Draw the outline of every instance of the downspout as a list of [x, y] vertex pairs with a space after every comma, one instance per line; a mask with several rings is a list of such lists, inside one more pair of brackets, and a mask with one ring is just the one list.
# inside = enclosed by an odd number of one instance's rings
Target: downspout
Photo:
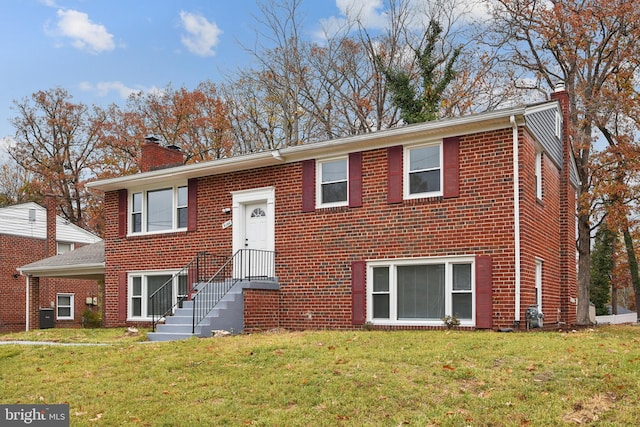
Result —
[[510, 121], [513, 131], [513, 175], [514, 183], [513, 187], [514, 203], [514, 236], [515, 268], [515, 304], [514, 327], [519, 328], [520, 322], [521, 277], [520, 232], [520, 211], [519, 206], [520, 202], [519, 195], [519, 162], [518, 158], [519, 154], [518, 147], [518, 126], [514, 115], [510, 115]]
[[30, 292], [30, 288], [29, 284], [30, 282], [28, 274], [26, 277], [26, 322], [25, 331], [29, 331], [30, 311], [30, 300], [29, 296]]

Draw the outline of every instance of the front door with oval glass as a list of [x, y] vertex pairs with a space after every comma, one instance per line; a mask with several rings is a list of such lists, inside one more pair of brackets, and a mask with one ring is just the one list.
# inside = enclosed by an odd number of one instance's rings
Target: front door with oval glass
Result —
[[244, 205], [244, 234], [243, 239], [245, 250], [241, 253], [242, 278], [264, 278], [273, 276], [273, 253], [269, 251], [270, 247], [268, 228], [268, 211], [266, 202], [252, 203]]

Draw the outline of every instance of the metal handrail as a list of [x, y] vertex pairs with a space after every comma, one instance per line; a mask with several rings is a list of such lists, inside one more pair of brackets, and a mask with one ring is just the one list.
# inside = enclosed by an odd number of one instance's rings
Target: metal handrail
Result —
[[195, 333], [195, 329], [237, 282], [243, 280], [254, 280], [258, 279], [271, 280], [275, 279], [275, 252], [266, 250], [246, 249], [239, 249], [206, 283], [198, 284], [199, 290], [192, 296], [193, 306], [192, 333]]
[[[175, 309], [186, 300], [190, 298], [194, 291], [194, 284], [209, 280], [220, 267], [228, 258], [220, 255], [213, 255], [207, 252], [199, 252], [187, 265], [177, 272], [160, 287], [149, 296], [149, 301], [151, 308], [152, 316], [152, 331], [155, 332], [156, 326], [160, 320], [173, 313]], [[186, 278], [186, 286], [185, 293], [177, 296], [177, 301], [174, 302], [173, 287], [174, 279], [183, 276]]]

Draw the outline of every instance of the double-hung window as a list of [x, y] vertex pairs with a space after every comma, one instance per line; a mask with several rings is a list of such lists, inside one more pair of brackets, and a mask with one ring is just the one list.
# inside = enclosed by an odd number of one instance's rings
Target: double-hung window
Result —
[[74, 294], [60, 293], [56, 295], [56, 318], [59, 320], [74, 320]]
[[404, 169], [405, 173], [404, 178], [405, 198], [414, 198], [438, 196], [442, 195], [442, 143], [435, 143], [433, 144], [405, 148], [405, 165]]
[[446, 315], [458, 317], [462, 325], [474, 326], [474, 276], [473, 271], [474, 259], [470, 257], [408, 260], [373, 261], [368, 263], [367, 294], [368, 292], [367, 317], [373, 324], [397, 325], [443, 325], [442, 320]]
[[174, 231], [186, 229], [187, 225], [187, 217], [188, 193], [187, 186], [176, 186], [144, 191], [134, 192], [131, 197], [130, 210], [130, 231], [132, 234], [141, 233], [148, 233]]
[[[155, 312], [155, 316], [161, 316], [177, 303], [179, 299], [183, 299], [187, 297], [187, 275], [182, 275], [174, 276], [174, 274], [169, 272], [159, 272], [157, 273], [133, 273], [129, 275], [129, 290], [128, 294], [129, 298], [128, 318], [131, 320], [149, 320]], [[163, 287], [163, 290], [157, 293], [153, 300], [151, 298], [153, 294]]]
[[344, 206], [348, 204], [348, 158], [343, 158], [318, 161], [317, 188], [317, 193], [318, 207]]

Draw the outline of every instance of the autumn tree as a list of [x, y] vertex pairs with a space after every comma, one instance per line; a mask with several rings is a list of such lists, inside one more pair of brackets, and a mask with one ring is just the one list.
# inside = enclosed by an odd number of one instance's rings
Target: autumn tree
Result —
[[157, 136], [164, 144], [178, 146], [185, 155], [185, 164], [229, 156], [232, 152], [232, 139], [226, 104], [218, 95], [216, 86], [209, 81], [201, 82], [193, 91], [182, 87], [174, 90], [169, 84], [162, 91], [145, 93], [141, 92], [131, 94], [124, 108], [112, 104], [108, 111], [108, 119], [104, 124], [104, 141], [109, 150], [101, 177], [134, 173], [139, 171], [140, 152], [145, 137], [151, 134]]
[[45, 194], [53, 194], [57, 196], [59, 213], [72, 223], [84, 227], [87, 220], [85, 210], [87, 204], [92, 203], [91, 196], [85, 189], [85, 182], [93, 176], [93, 171], [99, 168], [101, 160], [100, 142], [102, 125], [105, 119], [105, 114], [101, 109], [74, 102], [71, 95], [65, 89], [58, 88], [45, 91], [38, 91], [29, 98], [14, 102], [14, 107], [18, 114], [10, 121], [16, 130], [15, 143], [8, 151], [12, 159], [26, 172], [31, 174], [34, 188], [39, 193], [37, 197], [41, 197]]
[[602, 223], [596, 232], [592, 254], [591, 265], [591, 284], [590, 288], [591, 302], [595, 305], [596, 315], [605, 315], [609, 314], [606, 305], [610, 300], [610, 295], [614, 257], [614, 246], [616, 235], [608, 229], [606, 223]]
[[[536, 92], [548, 92], [561, 80], [569, 93], [571, 138], [580, 181], [578, 219], [578, 295], [577, 324], [589, 324], [590, 249], [592, 228], [591, 217], [593, 205], [591, 168], [594, 134], [612, 126], [610, 109], [637, 101], [637, 97], [629, 98], [629, 93], [636, 93], [634, 81], [627, 78], [635, 73], [640, 46], [640, 10], [631, 2], [624, 0], [552, 0], [545, 2], [533, 0], [498, 0], [487, 3], [492, 6], [494, 18], [491, 25], [494, 32], [493, 45], [499, 49], [503, 60], [515, 68], [528, 72], [520, 82], [523, 88]], [[622, 82], [629, 86], [627, 91], [617, 90]]]

